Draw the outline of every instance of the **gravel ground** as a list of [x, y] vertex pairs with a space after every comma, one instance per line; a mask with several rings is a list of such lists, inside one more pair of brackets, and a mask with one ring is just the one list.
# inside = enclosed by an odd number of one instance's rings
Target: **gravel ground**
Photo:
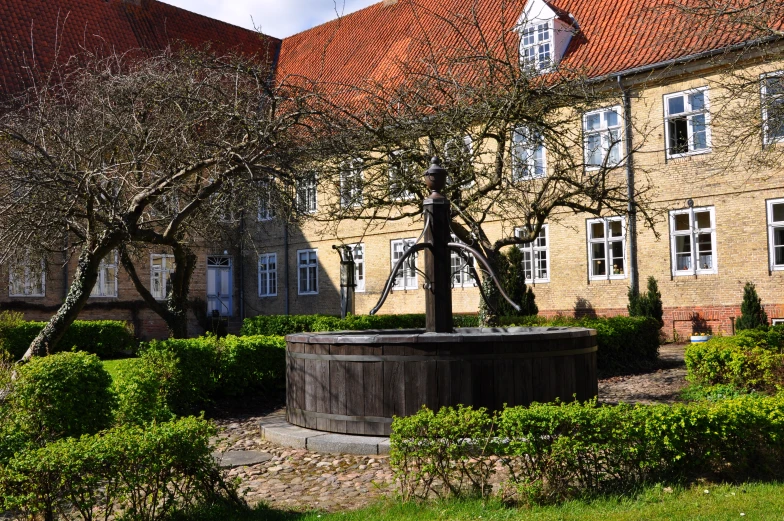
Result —
[[[327, 511], [337, 511], [361, 508], [381, 498], [395, 493], [393, 474], [386, 456], [362, 456], [323, 454], [302, 450], [289, 449], [261, 440], [258, 425], [261, 418], [270, 414], [283, 414], [283, 410], [268, 404], [252, 410], [218, 410], [213, 416], [221, 431], [216, 442], [219, 451], [251, 450], [270, 454], [273, 458], [263, 463], [235, 468], [229, 471], [230, 476], [239, 478], [241, 482], [240, 490], [251, 505], [263, 501], [275, 508], [299, 510], [315, 509]], [[645, 374], [609, 378], [599, 382], [599, 400], [603, 403], [671, 403], [677, 399], [678, 392], [686, 385], [686, 372], [683, 360], [684, 345], [667, 345], [660, 349], [661, 366], [658, 370]]]

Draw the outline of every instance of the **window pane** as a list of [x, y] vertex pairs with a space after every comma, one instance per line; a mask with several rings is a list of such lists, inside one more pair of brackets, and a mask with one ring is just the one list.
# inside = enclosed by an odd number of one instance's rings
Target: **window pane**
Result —
[[784, 222], [784, 203], [777, 204], [772, 204], [772, 217], [774, 222]]
[[547, 262], [547, 251], [536, 251], [536, 264], [537, 272], [536, 277], [540, 279], [548, 279]]
[[610, 111], [605, 112], [605, 116], [606, 122], [607, 127], [613, 127], [619, 125], [619, 116], [617, 112], [613, 110], [608, 110]]
[[784, 265], [784, 226], [779, 228], [775, 228], [773, 232], [774, 252], [774, 264], [778, 266]]
[[675, 238], [676, 260], [676, 270], [681, 271], [688, 271], [692, 269], [691, 264], [691, 237], [687, 235], [683, 236], [678, 236]]
[[710, 229], [711, 227], [710, 217], [710, 213], [706, 211], [704, 212], [695, 212], [695, 216], [696, 226], [699, 229]]
[[607, 164], [610, 166], [615, 165], [619, 163], [621, 159], [621, 138], [620, 131], [616, 130], [609, 132], [609, 150]]
[[672, 115], [681, 113], [685, 112], [685, 107], [684, 100], [683, 96], [676, 96], [678, 97], [668, 98], [668, 114]]
[[533, 280], [532, 265], [532, 253], [530, 247], [524, 247], [522, 252], [523, 256], [523, 266], [525, 281], [527, 282]]
[[706, 116], [703, 114], [693, 116], [692, 120], [693, 146], [694, 150], [703, 150], [707, 148], [707, 133]]
[[587, 136], [586, 147], [586, 161], [588, 166], [600, 166], [602, 163], [601, 135], [597, 134]]
[[591, 223], [590, 227], [591, 233], [591, 239], [597, 239], [604, 238], [604, 222], [597, 222]]
[[625, 270], [624, 269], [624, 259], [623, 242], [619, 241], [615, 241], [610, 243], [610, 247], [612, 267], [612, 275], [623, 275]]
[[544, 229], [540, 231], [540, 232], [535, 240], [534, 246], [538, 247], [547, 247], [546, 234]]
[[712, 256], [712, 241], [711, 234], [699, 234], [697, 237], [697, 249], [699, 261], [698, 269], [713, 269]]
[[300, 284], [300, 292], [302, 293], [307, 292], [307, 286], [308, 282], [307, 277], [307, 268], [302, 267], [304, 268], [300, 268], [299, 272]]
[[591, 245], [592, 255], [591, 254], [592, 260], [593, 275], [596, 276], [606, 275], [605, 248], [605, 243], [595, 243]]
[[688, 128], [687, 119], [684, 117], [671, 119], [668, 122], [669, 144], [670, 154], [680, 154], [688, 152]]
[[690, 229], [689, 218], [689, 214], [685, 213], [675, 215], [675, 231], [685, 231]]
[[621, 220], [615, 220], [613, 221], [609, 221], [608, 224], [610, 231], [610, 237], [622, 237], [623, 233], [623, 228]]
[[600, 128], [601, 124], [601, 113], [594, 113], [596, 114], [591, 114], [586, 117], [586, 126], [588, 131], [596, 130]]
[[697, 111], [704, 110], [705, 106], [705, 93], [702, 91], [696, 92], [689, 95], [691, 107], [691, 111]]

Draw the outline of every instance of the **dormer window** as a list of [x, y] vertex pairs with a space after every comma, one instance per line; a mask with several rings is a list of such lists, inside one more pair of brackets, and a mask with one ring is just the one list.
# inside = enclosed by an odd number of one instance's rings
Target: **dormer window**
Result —
[[553, 40], [552, 42], [553, 32], [550, 20], [542, 23], [530, 24], [523, 30], [521, 45], [521, 55], [523, 64], [541, 71], [550, 68], [553, 62]]

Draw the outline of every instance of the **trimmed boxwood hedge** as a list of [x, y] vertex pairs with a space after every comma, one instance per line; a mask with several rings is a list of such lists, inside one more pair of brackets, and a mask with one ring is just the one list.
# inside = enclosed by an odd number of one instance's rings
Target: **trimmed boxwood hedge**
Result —
[[[421, 329], [425, 327], [425, 314], [401, 314], [399, 315], [350, 315], [343, 319], [337, 316], [325, 315], [262, 315], [245, 319], [240, 334], [245, 335], [284, 335], [303, 332], [338, 331], [381, 329]], [[454, 315], [453, 320], [455, 327], [476, 327], [478, 323], [478, 316], [474, 315]]]
[[[103, 320], [99, 321], [75, 321], [68, 329], [54, 352], [71, 351], [83, 351], [97, 355], [103, 359], [115, 357], [124, 352], [131, 352], [137, 347], [138, 343], [127, 323], [122, 321]], [[33, 321], [23, 321], [0, 330], [0, 347], [6, 350], [16, 359], [21, 358], [46, 323]]]
[[781, 478], [784, 474], [784, 393], [772, 397], [748, 396], [711, 402], [703, 401], [689, 404], [596, 406], [596, 402], [560, 404], [533, 404], [529, 407], [512, 407], [495, 414], [466, 407], [444, 408], [437, 412], [424, 409], [414, 416], [393, 419], [390, 461], [405, 497], [480, 493], [489, 490], [489, 479], [502, 467], [506, 480], [501, 488], [506, 498], [526, 502], [550, 502], [611, 492], [633, 492], [641, 485], [653, 483], [675, 483], [711, 475], [720, 479]]
[[255, 391], [275, 391], [285, 385], [285, 340], [279, 336], [253, 336], [239, 337], [230, 335], [221, 339], [211, 336], [189, 339], [171, 339], [146, 343], [140, 347], [140, 358], [122, 366], [114, 382], [119, 401], [118, 416], [122, 422], [141, 423], [153, 420], [165, 420], [173, 414], [185, 414], [197, 411], [216, 397], [236, 397]]
[[[625, 372], [648, 367], [658, 359], [659, 337], [659, 325], [656, 320], [646, 317], [635, 317], [619, 316], [607, 318], [578, 318], [558, 317], [550, 319], [534, 317], [505, 317], [501, 323], [507, 326], [560, 326], [583, 327], [597, 329], [598, 351], [598, 368], [605, 373]], [[247, 335], [284, 335], [301, 332], [382, 329], [411, 329], [424, 328], [426, 316], [419, 314], [402, 315], [350, 316], [343, 320], [338, 317], [322, 315], [279, 315], [259, 316], [245, 319], [241, 333]], [[476, 315], [454, 315], [455, 327], [476, 327], [479, 319]]]

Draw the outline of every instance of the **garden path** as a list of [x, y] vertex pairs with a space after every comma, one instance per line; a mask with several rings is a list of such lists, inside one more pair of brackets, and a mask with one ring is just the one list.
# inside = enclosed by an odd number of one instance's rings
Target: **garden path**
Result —
[[[273, 458], [260, 463], [231, 469], [228, 474], [241, 480], [240, 490], [251, 505], [264, 501], [274, 508], [302, 510], [313, 509], [328, 511], [352, 510], [366, 506], [382, 497], [395, 494], [393, 474], [386, 456], [363, 456], [327, 454], [281, 447], [261, 439], [258, 424], [264, 416], [285, 414], [283, 410], [268, 403], [253, 407], [254, 400], [248, 400], [240, 407], [217, 411], [213, 416], [221, 431], [216, 442], [220, 451], [257, 451], [270, 454]], [[657, 370], [644, 374], [608, 378], [599, 382], [599, 400], [603, 403], [671, 403], [677, 400], [678, 393], [686, 384], [686, 372], [683, 360], [684, 345], [667, 345], [660, 348], [661, 362]]]

